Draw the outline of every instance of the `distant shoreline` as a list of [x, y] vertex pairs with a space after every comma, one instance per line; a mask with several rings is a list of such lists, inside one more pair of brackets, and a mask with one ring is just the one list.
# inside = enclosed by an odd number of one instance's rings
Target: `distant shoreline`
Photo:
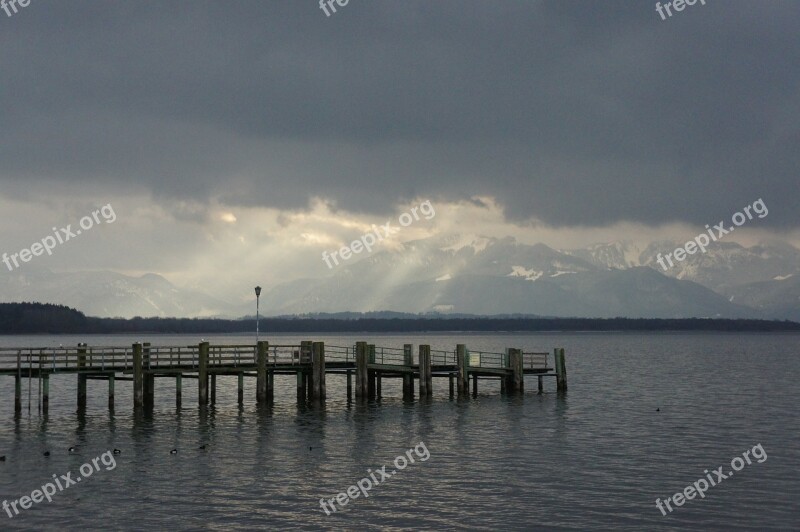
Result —
[[[403, 333], [411, 332], [440, 333], [529, 333], [533, 332], [544, 333], [572, 332], [577, 333], [612, 332], [800, 332], [800, 322], [745, 319], [714, 319], [692, 318], [685, 319], [573, 318], [487, 317], [406, 317], [351, 317], [347, 318], [301, 317], [262, 318], [259, 323], [264, 335], [279, 333]], [[0, 308], [0, 334], [207, 334], [252, 333], [255, 329], [255, 319], [165, 318], [103, 318], [89, 317], [65, 306], [34, 303], [1, 303]]]

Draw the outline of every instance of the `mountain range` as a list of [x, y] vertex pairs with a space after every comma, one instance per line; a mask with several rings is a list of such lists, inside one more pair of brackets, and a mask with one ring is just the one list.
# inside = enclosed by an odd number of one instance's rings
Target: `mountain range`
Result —
[[[264, 316], [343, 311], [364, 312], [386, 310], [411, 313], [472, 314], [482, 315], [511, 314], [561, 317], [700, 318], [759, 318], [800, 320], [800, 250], [779, 241], [746, 248], [733, 242], [719, 242], [664, 271], [655, 258], [673, 251], [681, 242], [655, 241], [643, 247], [627, 241], [599, 244], [581, 249], [556, 250], [543, 244], [527, 245], [508, 238], [457, 235], [412, 241], [395, 250], [378, 250], [360, 260], [340, 265], [324, 277], [295, 279], [266, 289], [260, 298]], [[8, 302], [35, 301], [69, 305], [89, 315], [115, 317], [152, 316], [209, 317], [239, 317], [252, 314], [252, 304], [238, 304], [218, 299], [195, 289], [179, 288], [155, 273], [136, 277], [108, 271], [59, 273], [41, 269], [6, 273], [0, 280], [0, 300]]]

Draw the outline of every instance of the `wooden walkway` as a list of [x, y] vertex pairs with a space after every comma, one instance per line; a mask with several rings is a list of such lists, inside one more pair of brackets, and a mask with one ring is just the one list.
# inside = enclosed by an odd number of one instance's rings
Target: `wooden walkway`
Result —
[[566, 391], [567, 383], [563, 349], [557, 347], [552, 354], [545, 352], [526, 352], [516, 348], [508, 348], [502, 353], [471, 351], [459, 343], [453, 351], [432, 350], [429, 345], [419, 345], [416, 357], [411, 343], [401, 349], [376, 346], [363, 341], [351, 346], [326, 345], [322, 342], [304, 341], [297, 345], [277, 345], [263, 340], [254, 345], [210, 345], [207, 341], [193, 346], [152, 346], [147, 343], [138, 343], [128, 347], [102, 347], [80, 344], [76, 347], [42, 348], [0, 348], [0, 374], [15, 378], [15, 413], [22, 411], [22, 382], [28, 378], [28, 403], [30, 408], [32, 379], [37, 381], [37, 399], [42, 411], [47, 414], [49, 403], [49, 383], [51, 375], [76, 374], [78, 409], [86, 407], [86, 383], [88, 379], [108, 380], [108, 406], [113, 409], [115, 380], [133, 381], [134, 408], [152, 408], [156, 377], [175, 379], [176, 403], [181, 404], [183, 378], [198, 379], [198, 400], [200, 405], [216, 402], [216, 375], [238, 375], [238, 402], [244, 402], [244, 377], [256, 378], [256, 402], [266, 405], [274, 399], [274, 375], [296, 375], [298, 401], [320, 401], [326, 398], [326, 374], [346, 374], [348, 399], [352, 399], [354, 387], [356, 399], [373, 399], [381, 396], [382, 378], [402, 378], [404, 398], [414, 398], [416, 380], [420, 397], [432, 396], [433, 377], [448, 378], [450, 395], [468, 396], [470, 379], [473, 384], [472, 394], [477, 395], [478, 378], [500, 379], [502, 393], [520, 393], [524, 391], [525, 375], [537, 375], [538, 391], [543, 392], [543, 377], [556, 377], [557, 391]]

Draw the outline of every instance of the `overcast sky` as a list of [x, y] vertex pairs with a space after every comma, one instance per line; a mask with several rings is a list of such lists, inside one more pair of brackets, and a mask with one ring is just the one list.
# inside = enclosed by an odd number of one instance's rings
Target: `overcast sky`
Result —
[[269, 286], [296, 276], [324, 274], [320, 253], [360, 236], [371, 223], [382, 223], [425, 199], [437, 207], [436, 217], [404, 229], [403, 239], [455, 232], [511, 236], [562, 248], [619, 239], [686, 238], [763, 197], [770, 215], [753, 221], [736, 236], [748, 244], [765, 237], [800, 242], [797, 205], [800, 162], [800, 35], [800, 2], [707, 0], [662, 21], [650, 0], [612, 1], [352, 0], [328, 18], [315, 0], [247, 1], [33, 1], [10, 18], [0, 10], [0, 210], [2, 251], [15, 252], [106, 204], [113, 204], [118, 219], [60, 247], [51, 257], [37, 257], [38, 265], [56, 270], [109, 269], [129, 273], [157, 272], [175, 283], [248, 296], [254, 282]]

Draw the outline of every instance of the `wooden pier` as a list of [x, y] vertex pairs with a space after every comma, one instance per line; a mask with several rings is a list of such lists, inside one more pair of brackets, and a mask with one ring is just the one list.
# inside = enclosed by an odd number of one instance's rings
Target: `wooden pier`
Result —
[[274, 375], [292, 375], [296, 377], [298, 402], [324, 401], [327, 394], [326, 375], [342, 375], [346, 377], [348, 398], [370, 400], [381, 396], [383, 378], [402, 378], [403, 398], [414, 399], [416, 380], [420, 399], [432, 396], [434, 377], [448, 380], [450, 397], [467, 397], [470, 393], [470, 379], [473, 395], [477, 395], [479, 378], [500, 380], [502, 393], [515, 394], [524, 392], [525, 375], [537, 376], [538, 392], [543, 392], [543, 378], [555, 377], [557, 392], [567, 391], [567, 384], [564, 349], [556, 347], [552, 354], [545, 352], [527, 352], [517, 348], [506, 348], [504, 353], [471, 351], [463, 344], [458, 344], [453, 351], [432, 350], [429, 345], [419, 345], [416, 358], [413, 344], [405, 344], [402, 349], [376, 346], [363, 341], [351, 346], [334, 346], [308, 340], [296, 345], [275, 345], [263, 340], [254, 345], [211, 345], [206, 341], [193, 346], [152, 346], [148, 343], [136, 343], [129, 347], [98, 347], [80, 344], [76, 347], [41, 348], [0, 348], [0, 375], [15, 378], [15, 412], [21, 413], [23, 381], [28, 378], [28, 404], [30, 409], [32, 384], [35, 378], [37, 389], [37, 401], [43, 413], [47, 413], [50, 400], [50, 376], [74, 373], [77, 377], [77, 402], [79, 410], [85, 408], [87, 399], [87, 380], [106, 380], [108, 384], [108, 406], [113, 409], [116, 381], [132, 381], [134, 408], [153, 408], [156, 377], [174, 379], [176, 404], [181, 406], [183, 378], [198, 379], [198, 403], [204, 405], [216, 402], [216, 377], [220, 375], [238, 376], [238, 403], [244, 403], [244, 377], [256, 378], [256, 403], [269, 404], [274, 400]]

